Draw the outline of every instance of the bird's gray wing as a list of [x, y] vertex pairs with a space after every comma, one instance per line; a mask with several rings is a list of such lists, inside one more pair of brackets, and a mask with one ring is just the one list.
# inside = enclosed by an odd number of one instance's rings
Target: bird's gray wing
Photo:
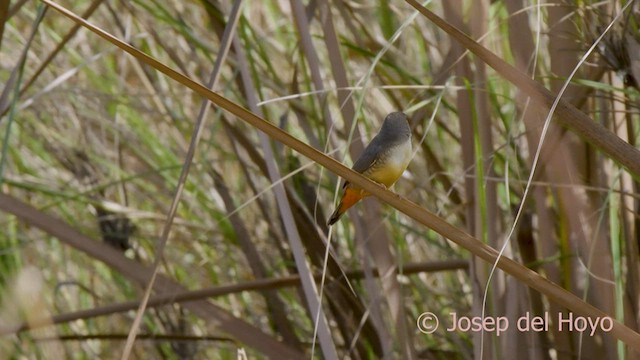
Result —
[[[356, 161], [352, 167], [353, 170], [360, 173], [363, 173], [373, 166], [379, 158], [379, 154], [383, 149], [380, 139], [376, 136], [372, 140], [367, 146], [360, 157]], [[348, 181], [345, 181], [343, 187], [346, 187], [348, 185]]]

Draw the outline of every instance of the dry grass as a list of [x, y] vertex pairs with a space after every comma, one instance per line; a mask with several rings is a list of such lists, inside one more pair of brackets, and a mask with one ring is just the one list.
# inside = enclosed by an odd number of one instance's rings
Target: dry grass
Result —
[[[639, 355], [640, 276], [637, 221], [640, 152], [635, 147], [637, 136], [638, 8], [634, 3], [618, 18], [622, 6], [567, 3], [525, 7], [522, 1], [454, 1], [427, 5], [438, 17], [415, 2], [277, 2], [220, 4], [216, 2], [96, 2], [61, 2], [70, 12], [65, 17], [39, 2], [18, 2], [0, 7], [2, 90], [0, 98], [2, 147], [0, 171], [0, 287], [0, 352], [10, 356], [104, 358], [154, 358], [503, 358], [518, 351], [523, 358], [635, 358]], [[411, 116], [416, 157], [391, 194], [322, 153], [351, 164], [388, 112], [400, 109]], [[338, 175], [376, 193], [329, 230], [325, 224], [339, 184]], [[451, 313], [509, 319], [507, 332], [447, 331]], [[593, 333], [558, 329], [557, 316], [613, 317], [612, 330]], [[550, 316], [549, 331], [517, 331], [516, 321], [527, 313]], [[425, 335], [415, 326], [422, 312], [432, 312], [441, 319], [437, 332]], [[600, 44], [590, 56], [582, 58], [596, 39]]]

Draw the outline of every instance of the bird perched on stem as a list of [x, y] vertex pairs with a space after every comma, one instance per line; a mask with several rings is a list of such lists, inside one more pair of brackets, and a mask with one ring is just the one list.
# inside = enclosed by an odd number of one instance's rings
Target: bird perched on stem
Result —
[[[354, 164], [352, 169], [362, 174], [366, 177], [388, 188], [394, 184], [400, 177], [409, 164], [412, 155], [411, 132], [407, 117], [403, 112], [393, 112], [386, 117], [378, 134], [374, 137]], [[344, 191], [340, 202], [328, 221], [328, 225], [332, 225], [337, 222], [344, 212], [365, 197], [372, 195], [345, 180], [343, 187]]]

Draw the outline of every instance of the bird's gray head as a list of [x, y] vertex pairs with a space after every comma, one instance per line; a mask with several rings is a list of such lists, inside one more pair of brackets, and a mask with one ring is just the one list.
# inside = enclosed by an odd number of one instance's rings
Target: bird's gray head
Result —
[[404, 113], [400, 112], [393, 112], [386, 116], [381, 129], [379, 135], [392, 140], [404, 141], [407, 138], [411, 138], [411, 130], [408, 121], [407, 117]]

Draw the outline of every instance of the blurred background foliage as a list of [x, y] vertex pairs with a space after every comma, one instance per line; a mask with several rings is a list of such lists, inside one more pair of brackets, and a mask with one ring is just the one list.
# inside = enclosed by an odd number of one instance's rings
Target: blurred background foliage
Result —
[[[635, 358], [640, 355], [606, 334], [558, 331], [555, 322], [546, 332], [520, 332], [513, 326], [524, 313], [555, 315], [567, 311], [498, 270], [470, 256], [468, 252], [372, 197], [355, 207], [330, 231], [325, 225], [338, 193], [341, 179], [281, 144], [263, 139], [259, 131], [213, 105], [203, 118], [204, 128], [192, 161], [186, 157], [204, 99], [37, 1], [13, 0], [0, 4], [1, 145], [0, 190], [28, 208], [30, 221], [5, 208], [0, 214], [0, 352], [10, 358], [119, 358], [135, 313], [107, 307], [140, 298], [177, 186], [185, 186], [160, 265], [165, 294], [210, 289], [209, 302], [154, 304], [146, 311], [133, 353], [134, 358], [200, 359], [277, 358], [492, 358], [568, 359]], [[217, 59], [222, 59], [213, 91], [253, 111], [299, 139], [351, 166], [388, 112], [401, 110], [410, 115], [415, 156], [393, 190], [493, 247], [513, 258], [637, 330], [640, 313], [638, 179], [580, 138], [552, 122], [544, 139], [533, 182], [527, 184], [548, 111], [532, 105], [526, 95], [402, 1], [244, 1], [66, 0], [59, 3], [104, 30], [197, 81], [207, 84]], [[607, 28], [626, 2], [452, 0], [426, 3], [427, 7], [556, 94], [587, 50]], [[633, 3], [608, 31], [571, 80], [563, 98], [634, 146], [638, 138], [637, 89], [640, 73], [639, 6]], [[330, 338], [315, 337], [315, 312], [302, 288], [295, 251], [303, 251], [311, 273], [324, 276], [321, 298]], [[451, 312], [472, 316], [507, 316], [512, 326], [505, 334], [449, 331]], [[415, 323], [428, 310], [440, 318], [440, 329], [424, 335]], [[57, 324], [24, 332], [19, 324], [50, 315]], [[192, 165], [185, 183], [178, 181], [185, 161]], [[224, 30], [234, 35], [226, 53]], [[513, 235], [509, 237], [517, 211], [522, 213]], [[325, 266], [326, 245], [330, 238], [331, 256]], [[62, 316], [82, 310], [72, 321]], [[521, 200], [528, 184], [531, 190], [525, 202]], [[238, 21], [230, 16], [239, 5]], [[64, 229], [66, 237], [50, 229]]]

